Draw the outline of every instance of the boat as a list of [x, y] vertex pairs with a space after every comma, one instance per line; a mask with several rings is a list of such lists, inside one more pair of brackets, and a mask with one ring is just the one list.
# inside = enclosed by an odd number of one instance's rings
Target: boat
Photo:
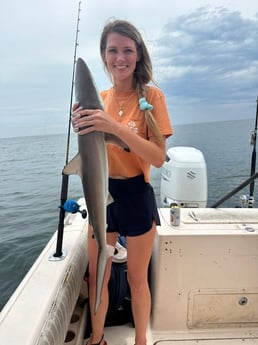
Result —
[[[254, 201], [253, 195], [254, 181], [258, 176], [255, 171], [257, 119], [256, 115], [256, 124], [253, 136], [253, 149], [251, 177], [210, 207], [207, 207], [207, 176], [205, 160], [201, 151], [191, 147], [175, 147], [168, 149], [166, 161], [162, 167], [161, 180], [161, 206], [159, 210], [161, 224], [157, 228], [149, 271], [149, 281], [152, 298], [152, 307], [147, 334], [147, 345], [258, 345], [258, 209], [253, 207]], [[86, 345], [90, 321], [89, 313], [87, 273], [88, 262], [87, 247], [87, 231], [88, 227], [87, 208], [84, 198], [79, 199], [68, 213], [64, 206], [67, 198], [67, 189], [68, 179], [63, 174], [59, 223], [58, 228], [0, 313], [0, 345]], [[132, 320], [128, 318], [125, 322], [110, 323], [105, 326], [105, 338], [109, 345], [134, 345], [134, 329]], [[219, 207], [223, 202], [250, 183], [250, 196], [244, 197], [241, 208], [225, 208]], [[113, 258], [114, 264], [122, 265], [126, 275], [126, 246], [120, 246], [118, 252]], [[78, 14], [75, 50], [77, 45], [79, 15]], [[177, 222], [173, 221], [177, 210]]]
[[[167, 159], [162, 168], [161, 197], [166, 204], [170, 199], [170, 205], [159, 207], [161, 224], [157, 229], [149, 273], [149, 280], [152, 297], [152, 309], [147, 336], [148, 344], [170, 345], [175, 344], [227, 345], [258, 344], [258, 208], [233, 208], [206, 207], [205, 196], [207, 192], [205, 179], [206, 173], [205, 161], [201, 152], [194, 148], [184, 147], [177, 147], [167, 151]], [[57, 255], [58, 230], [54, 234], [22, 281], [0, 313], [0, 345], [59, 345], [64, 344], [81, 345], [86, 343], [87, 327], [89, 323], [88, 286], [85, 274], [88, 265], [87, 248], [87, 230], [88, 220], [85, 216], [87, 209], [84, 197], [77, 201], [78, 208], [76, 213], [66, 213], [63, 231], [61, 255]], [[105, 329], [105, 338], [110, 345], [134, 344], [134, 330], [132, 321], [117, 325], [108, 325]], [[172, 188], [168, 188], [168, 175], [178, 176], [187, 175], [191, 185], [195, 184], [200, 174], [195, 202], [192, 197], [195, 186], [188, 188], [189, 201], [181, 197], [181, 188], [174, 190], [172, 181]], [[175, 201], [180, 207], [180, 225], [171, 222], [171, 206]], [[185, 181], [181, 180], [176, 185], [186, 186]], [[172, 196], [163, 194], [172, 192]]]

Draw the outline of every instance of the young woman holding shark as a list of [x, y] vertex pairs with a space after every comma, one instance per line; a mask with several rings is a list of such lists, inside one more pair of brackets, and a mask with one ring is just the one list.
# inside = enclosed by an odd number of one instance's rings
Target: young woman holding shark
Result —
[[[108, 23], [103, 30], [100, 41], [100, 51], [104, 66], [110, 77], [112, 84], [110, 89], [102, 91], [101, 95], [104, 103], [104, 111], [100, 109], [82, 109], [78, 103], [74, 105], [73, 110], [72, 122], [74, 130], [80, 135], [88, 134], [93, 131], [99, 131], [113, 134], [123, 141], [129, 148], [130, 153], [112, 144], [107, 145], [109, 177], [109, 191], [114, 200], [107, 208], [107, 243], [115, 247], [118, 234], [126, 236], [127, 254], [127, 276], [131, 294], [131, 299], [135, 328], [135, 345], [146, 345], [146, 335], [151, 309], [151, 298], [148, 283], [148, 267], [151, 256], [156, 227], [160, 222], [153, 189], [150, 183], [150, 166], [161, 167], [166, 157], [166, 150], [165, 141], [173, 132], [170, 122], [164, 95], [158, 87], [147, 85], [153, 80], [151, 60], [148, 51], [140, 33], [131, 23], [123, 20], [115, 20]], [[89, 277], [92, 332], [88, 345], [106, 345], [103, 333], [108, 304], [108, 283], [111, 267], [111, 258], [109, 262], [103, 287], [101, 303], [95, 313], [94, 309], [96, 278], [96, 268], [97, 246], [91, 227], [89, 227], [88, 249], [89, 253]]]

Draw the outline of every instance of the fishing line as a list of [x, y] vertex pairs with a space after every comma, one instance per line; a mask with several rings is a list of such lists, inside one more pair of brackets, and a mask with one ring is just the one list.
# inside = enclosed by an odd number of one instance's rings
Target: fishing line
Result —
[[[65, 257], [62, 252], [63, 236], [64, 224], [65, 214], [65, 210], [64, 205], [67, 199], [68, 192], [68, 188], [69, 176], [62, 173], [62, 179], [61, 190], [59, 212], [59, 219], [57, 235], [56, 253], [48, 259], [53, 260], [60, 260]], [[79, 1], [78, 6], [77, 20], [76, 29], [75, 41], [74, 52], [73, 62], [72, 81], [71, 85], [70, 104], [69, 114], [67, 138], [66, 153], [65, 165], [67, 165], [69, 160], [70, 139], [71, 125], [72, 106], [73, 98], [74, 83], [75, 73], [75, 69], [77, 53], [78, 41], [79, 27], [81, 7], [81, 1]]]

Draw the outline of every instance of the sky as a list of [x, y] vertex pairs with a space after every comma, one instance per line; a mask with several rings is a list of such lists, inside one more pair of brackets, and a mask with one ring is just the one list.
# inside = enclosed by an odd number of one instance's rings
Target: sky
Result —
[[[129, 19], [140, 30], [149, 50], [152, 60], [155, 80], [165, 95], [172, 125], [192, 123], [246, 119], [255, 119], [258, 91], [258, 0], [182, 0], [178, 1], [162, 0], [151, 2], [147, 0], [132, 0], [128, 1], [114, 0], [82, 0], [80, 6], [80, 15], [77, 52], [76, 57], [82, 57], [87, 63], [91, 70], [99, 90], [110, 87], [110, 82], [104, 71], [99, 54], [99, 40], [102, 29], [109, 18]], [[70, 110], [75, 41], [79, 0], [9, 0], [0, 2], [0, 138], [67, 133]]]

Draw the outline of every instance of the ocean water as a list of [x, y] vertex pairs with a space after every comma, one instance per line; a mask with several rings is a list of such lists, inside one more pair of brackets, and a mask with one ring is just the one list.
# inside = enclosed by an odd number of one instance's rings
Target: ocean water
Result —
[[[58, 224], [62, 171], [66, 157], [66, 135], [25, 137], [0, 139], [0, 218], [1, 222], [0, 231], [0, 311], [57, 228]], [[249, 139], [254, 127], [254, 120], [240, 120], [242, 121], [219, 122], [175, 126], [175, 134], [167, 141], [167, 146], [191, 146], [201, 150], [206, 160], [208, 179], [208, 206], [210, 206], [243, 182], [250, 176], [251, 157], [253, 148], [250, 144]], [[78, 176], [70, 176], [68, 197], [76, 200], [82, 196], [81, 182]], [[152, 168], [151, 178], [158, 204], [160, 205], [160, 177], [161, 169]], [[249, 187], [247, 187], [222, 205], [222, 207], [234, 207], [239, 205], [240, 195], [249, 193]], [[72, 134], [71, 138], [69, 158], [73, 157], [77, 150], [76, 136]], [[258, 204], [258, 185], [254, 192]]]

